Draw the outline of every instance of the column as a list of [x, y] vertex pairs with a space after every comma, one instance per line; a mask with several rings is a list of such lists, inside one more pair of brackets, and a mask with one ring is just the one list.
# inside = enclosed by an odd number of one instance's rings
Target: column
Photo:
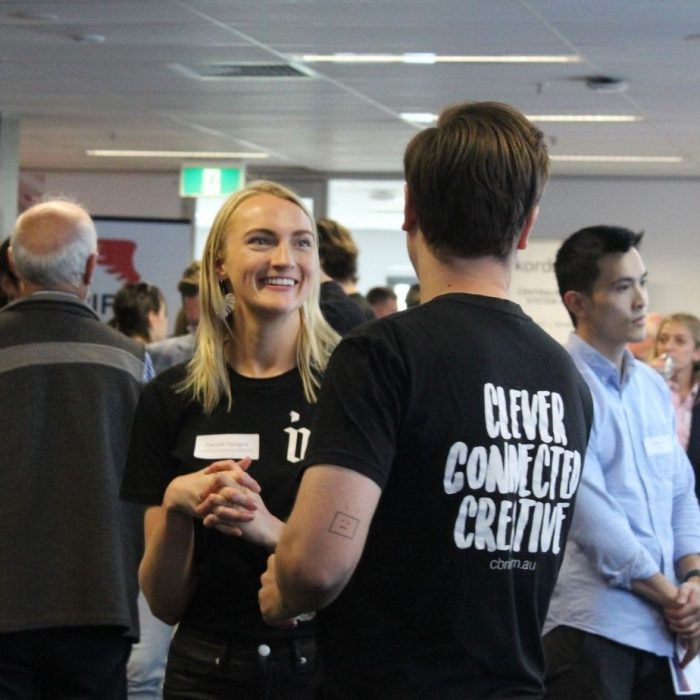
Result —
[[11, 233], [18, 214], [17, 210], [19, 187], [19, 121], [17, 117], [5, 114], [0, 114], [0, 242], [8, 237]]

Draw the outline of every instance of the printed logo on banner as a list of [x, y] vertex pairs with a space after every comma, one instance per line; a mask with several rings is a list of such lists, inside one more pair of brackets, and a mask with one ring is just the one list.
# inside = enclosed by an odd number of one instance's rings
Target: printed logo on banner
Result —
[[114, 275], [121, 281], [125, 283], [136, 283], [140, 281], [141, 277], [135, 268], [134, 263], [134, 254], [138, 245], [133, 241], [124, 239], [102, 239], [98, 241], [98, 258], [97, 263], [104, 266], [107, 272]]
[[176, 286], [183, 269], [192, 262], [192, 227], [190, 221], [184, 220], [115, 219], [95, 217], [98, 239], [98, 262], [91, 285], [88, 302], [104, 321], [111, 320], [114, 296], [121, 286], [127, 283], [147, 282], [158, 287], [165, 297], [170, 329], [174, 326], [174, 321], [182, 302]]
[[[134, 255], [137, 249], [137, 243], [132, 240], [116, 238], [98, 238], [98, 255], [97, 264], [112, 278], [120, 285], [127, 283], [136, 283], [140, 281], [141, 277], [134, 264]], [[89, 301], [94, 309], [100, 316], [105, 317], [112, 307], [116, 289], [110, 291], [102, 290], [94, 291], [90, 296]], [[99, 290], [104, 285], [97, 285]]]

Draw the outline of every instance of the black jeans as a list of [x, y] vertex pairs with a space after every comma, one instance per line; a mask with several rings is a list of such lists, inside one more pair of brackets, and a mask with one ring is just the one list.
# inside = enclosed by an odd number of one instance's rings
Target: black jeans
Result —
[[165, 676], [164, 695], [165, 700], [225, 700], [229, 698], [259, 700], [283, 698], [287, 700], [308, 700], [313, 697], [313, 673], [315, 661], [315, 643], [313, 638], [301, 638], [267, 643], [220, 637], [180, 625], [171, 644]]
[[0, 634], [0, 699], [5, 700], [40, 700], [60, 698], [74, 700], [121, 700], [126, 698], [126, 665], [132, 642], [125, 638], [123, 628], [103, 626], [87, 626], [34, 630]]
[[[604, 637], [566, 626], [558, 626], [543, 637], [546, 662], [546, 699], [551, 700], [676, 700], [668, 659], [612, 641]], [[682, 697], [698, 700], [698, 695], [688, 695]]]

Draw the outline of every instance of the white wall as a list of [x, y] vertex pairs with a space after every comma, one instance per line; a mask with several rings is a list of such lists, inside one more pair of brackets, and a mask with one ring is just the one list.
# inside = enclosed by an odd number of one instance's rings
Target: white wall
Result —
[[[20, 175], [20, 206], [23, 210], [37, 197], [46, 194], [70, 196], [85, 206], [92, 216], [133, 219], [192, 220], [193, 200], [179, 198], [179, 175], [174, 173], [114, 172], [22, 171]], [[98, 235], [105, 234], [104, 238], [118, 238], [114, 231], [123, 232], [123, 237], [139, 242], [134, 263], [142, 279], [160, 287], [167, 300], [169, 330], [173, 330], [176, 315], [181, 303], [176, 287], [184, 268], [191, 261], [193, 245], [193, 231], [188, 232], [187, 224], [171, 224], [155, 222], [139, 224], [127, 222], [104, 221], [97, 224]], [[101, 316], [107, 319], [112, 317], [111, 304], [113, 295], [126, 279], [112, 270], [106, 271], [102, 265], [98, 265], [89, 300]], [[155, 236], [163, 236], [160, 246], [162, 253], [158, 255], [158, 244], [152, 241]]]
[[387, 282], [387, 277], [398, 276], [402, 277], [415, 275], [406, 251], [405, 240], [405, 234], [401, 229], [392, 231], [353, 230], [352, 233], [360, 252], [358, 260], [358, 287], [364, 293], [374, 286], [385, 286]]
[[535, 237], [562, 239], [582, 227], [597, 224], [610, 224], [624, 226], [636, 231], [645, 231], [641, 252], [649, 272], [650, 308], [665, 314], [683, 310], [700, 316], [700, 179], [668, 179], [556, 178], [549, 183], [542, 202], [540, 218], [535, 231]]
[[[599, 224], [621, 225], [636, 231], [646, 231], [641, 249], [649, 273], [650, 307], [664, 314], [684, 310], [700, 316], [700, 179], [587, 178], [560, 177], [550, 180], [542, 200], [540, 215], [534, 234], [534, 240], [562, 240], [583, 226]], [[409, 265], [404, 242], [404, 233], [400, 230], [401, 212], [397, 205], [395, 215], [396, 231], [352, 230], [361, 251], [359, 266], [359, 287], [365, 291], [372, 286], [384, 284], [393, 267]], [[358, 200], [351, 205], [355, 212], [372, 210], [373, 202]]]
[[73, 196], [94, 216], [174, 219], [191, 218], [192, 200], [179, 198], [179, 173], [171, 173], [82, 171], [78, 172], [62, 171], [21, 171], [20, 176], [20, 202], [23, 208], [30, 204], [32, 198], [47, 193]]

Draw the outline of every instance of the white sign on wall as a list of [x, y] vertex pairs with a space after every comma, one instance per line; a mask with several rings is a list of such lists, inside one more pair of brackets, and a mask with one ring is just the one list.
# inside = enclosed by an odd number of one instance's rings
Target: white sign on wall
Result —
[[554, 270], [554, 260], [561, 242], [553, 240], [529, 241], [526, 249], [518, 252], [511, 283], [511, 299], [520, 305], [527, 314], [539, 325], [559, 342], [565, 343], [573, 327], [571, 321], [559, 295]]

